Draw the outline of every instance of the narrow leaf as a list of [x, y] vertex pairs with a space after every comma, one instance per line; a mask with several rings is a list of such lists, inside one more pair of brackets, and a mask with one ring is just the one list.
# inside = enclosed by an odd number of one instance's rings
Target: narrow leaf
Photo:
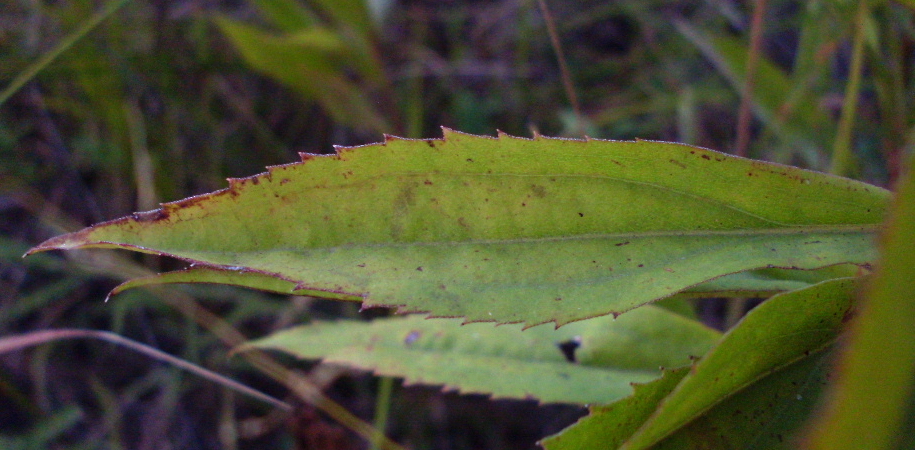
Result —
[[609, 405], [591, 407], [589, 415], [557, 434], [541, 441], [541, 445], [548, 450], [558, 450], [595, 449], [599, 448], [616, 449], [640, 427], [657, 408], [660, 401], [669, 394], [689, 371], [688, 366], [675, 370], [665, 372], [662, 377], [649, 383], [634, 385], [634, 395]]
[[344, 321], [303, 326], [286, 330], [248, 344], [254, 347], [278, 349], [307, 359], [318, 359], [405, 378], [407, 382], [440, 385], [467, 393], [485, 393], [507, 398], [536, 398], [543, 402], [588, 403], [608, 403], [631, 394], [631, 382], [645, 382], [661, 376], [660, 368], [688, 365], [691, 357], [700, 356], [717, 341], [719, 334], [697, 322], [658, 307], [649, 306], [617, 318], [604, 317], [576, 323], [559, 329], [549, 326], [538, 326], [523, 331], [517, 326], [493, 326], [489, 324], [472, 324], [461, 326], [461, 320], [436, 319], [431, 321], [418, 316], [382, 319], [371, 322]]
[[297, 91], [307, 98], [318, 101], [336, 120], [354, 127], [376, 130], [390, 129], [386, 121], [360, 87], [352, 81], [343, 62], [349, 58], [347, 42], [343, 36], [331, 29], [319, 26], [312, 26], [297, 33], [283, 36], [275, 36], [258, 29], [227, 18], [217, 18], [216, 23], [241, 54], [245, 61], [256, 70], [272, 77]]
[[[699, 361], [691, 372], [663, 402], [655, 413], [621, 449], [643, 449], [651, 447], [704, 415], [709, 410], [729, 397], [752, 386], [769, 373], [805, 359], [834, 342], [852, 307], [855, 287], [854, 279], [839, 279], [824, 282], [801, 290], [776, 295], [752, 311], [734, 328], [726, 334], [719, 344]], [[758, 391], [758, 395], [766, 395], [764, 391]]]
[[876, 257], [871, 237], [883, 216], [888, 197], [884, 189], [829, 175], [739, 158], [691, 146], [657, 142], [580, 141], [552, 139], [484, 138], [446, 130], [443, 140], [407, 140], [389, 137], [384, 144], [345, 149], [333, 156], [303, 155], [303, 163], [272, 167], [264, 175], [231, 180], [229, 189], [164, 205], [160, 210], [137, 214], [49, 240], [31, 251], [85, 247], [122, 248], [174, 256], [197, 264], [245, 273], [241, 285], [253, 274], [273, 276], [295, 284], [295, 289], [341, 298], [363, 297], [365, 306], [400, 305], [400, 310], [485, 321], [561, 324], [610, 313], [620, 313], [723, 275], [768, 267], [813, 269], [843, 263], [868, 264]]
[[698, 448], [738, 449], [747, 450], [793, 450], [797, 448], [795, 434], [814, 410], [818, 399], [829, 378], [829, 351], [818, 351], [765, 375], [751, 385], [729, 397], [706, 412], [701, 416], [651, 448], [655, 450], [692, 450]]

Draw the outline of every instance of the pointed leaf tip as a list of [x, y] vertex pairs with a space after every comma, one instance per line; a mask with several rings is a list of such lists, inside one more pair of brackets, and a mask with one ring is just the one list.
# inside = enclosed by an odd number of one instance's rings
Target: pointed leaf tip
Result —
[[[302, 155], [302, 162], [269, 168], [267, 173], [230, 181], [228, 189], [163, 205], [160, 210], [139, 213], [50, 240], [32, 251], [86, 247], [117, 247], [168, 255], [214, 267], [243, 267], [264, 274], [277, 274], [301, 289], [336, 298], [365, 294], [365, 306], [402, 305], [400, 309], [479, 321], [567, 324], [572, 321], [626, 311], [719, 276], [769, 266], [813, 268], [844, 262], [867, 264], [874, 256], [872, 234], [882, 219], [888, 192], [846, 179], [742, 159], [685, 145], [646, 141], [628, 142], [511, 138], [474, 136], [442, 127], [442, 140], [413, 140], [389, 137], [387, 142], [370, 146], [337, 148], [338, 155]], [[671, 160], [683, 165], [672, 171]]]

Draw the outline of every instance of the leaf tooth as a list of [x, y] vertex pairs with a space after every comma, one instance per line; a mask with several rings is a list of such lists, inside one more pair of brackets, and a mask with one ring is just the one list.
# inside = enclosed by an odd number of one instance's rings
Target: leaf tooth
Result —
[[[322, 157], [326, 157], [329, 155], [325, 155], [305, 152], [299, 152], [298, 154], [302, 163], [306, 162], [310, 160]], [[342, 146], [334, 146], [335, 152]], [[281, 165], [279, 166], [272, 166], [275, 167], [285, 167], [289, 165]]]
[[498, 140], [498, 138], [490, 136], [484, 135], [480, 135], [458, 131], [447, 127], [441, 127], [443, 134], [443, 140], [446, 141], [450, 139], [459, 139], [465, 137], [481, 139], [490, 140]]

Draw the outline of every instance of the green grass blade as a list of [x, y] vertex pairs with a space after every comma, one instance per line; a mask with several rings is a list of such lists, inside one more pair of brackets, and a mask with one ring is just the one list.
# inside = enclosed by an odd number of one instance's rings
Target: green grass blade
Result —
[[94, 29], [106, 19], [132, 0], [115, 0], [110, 2], [102, 9], [81, 25], [73, 32], [67, 36], [50, 51], [45, 54], [15, 77], [0, 94], [0, 107], [20, 89], [46, 67], [50, 64], [82, 38]]

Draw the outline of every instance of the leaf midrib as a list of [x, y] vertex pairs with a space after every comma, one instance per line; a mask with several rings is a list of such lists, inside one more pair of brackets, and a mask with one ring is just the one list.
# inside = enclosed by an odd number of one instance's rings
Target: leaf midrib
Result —
[[[597, 240], [640, 239], [656, 237], [735, 237], [784, 236], [835, 234], [874, 234], [880, 229], [880, 225], [856, 225], [840, 225], [792, 226], [776, 228], [766, 228], [715, 230], [650, 231], [642, 232], [586, 234], [569, 236], [556, 236], [533, 238], [477, 240], [471, 239], [458, 241], [358, 243], [322, 246], [282, 247], [267, 248], [251, 251], [245, 250], [236, 252], [220, 251], [192, 250], [195, 254], [232, 254], [278, 252], [296, 252], [304, 249], [325, 250], [367, 248], [447, 247], [478, 245], [482, 246], [491, 245], [529, 244], [570, 241]], [[96, 245], [109, 245], [114, 244], [109, 242], [99, 242], [84, 246], [89, 247]]]

